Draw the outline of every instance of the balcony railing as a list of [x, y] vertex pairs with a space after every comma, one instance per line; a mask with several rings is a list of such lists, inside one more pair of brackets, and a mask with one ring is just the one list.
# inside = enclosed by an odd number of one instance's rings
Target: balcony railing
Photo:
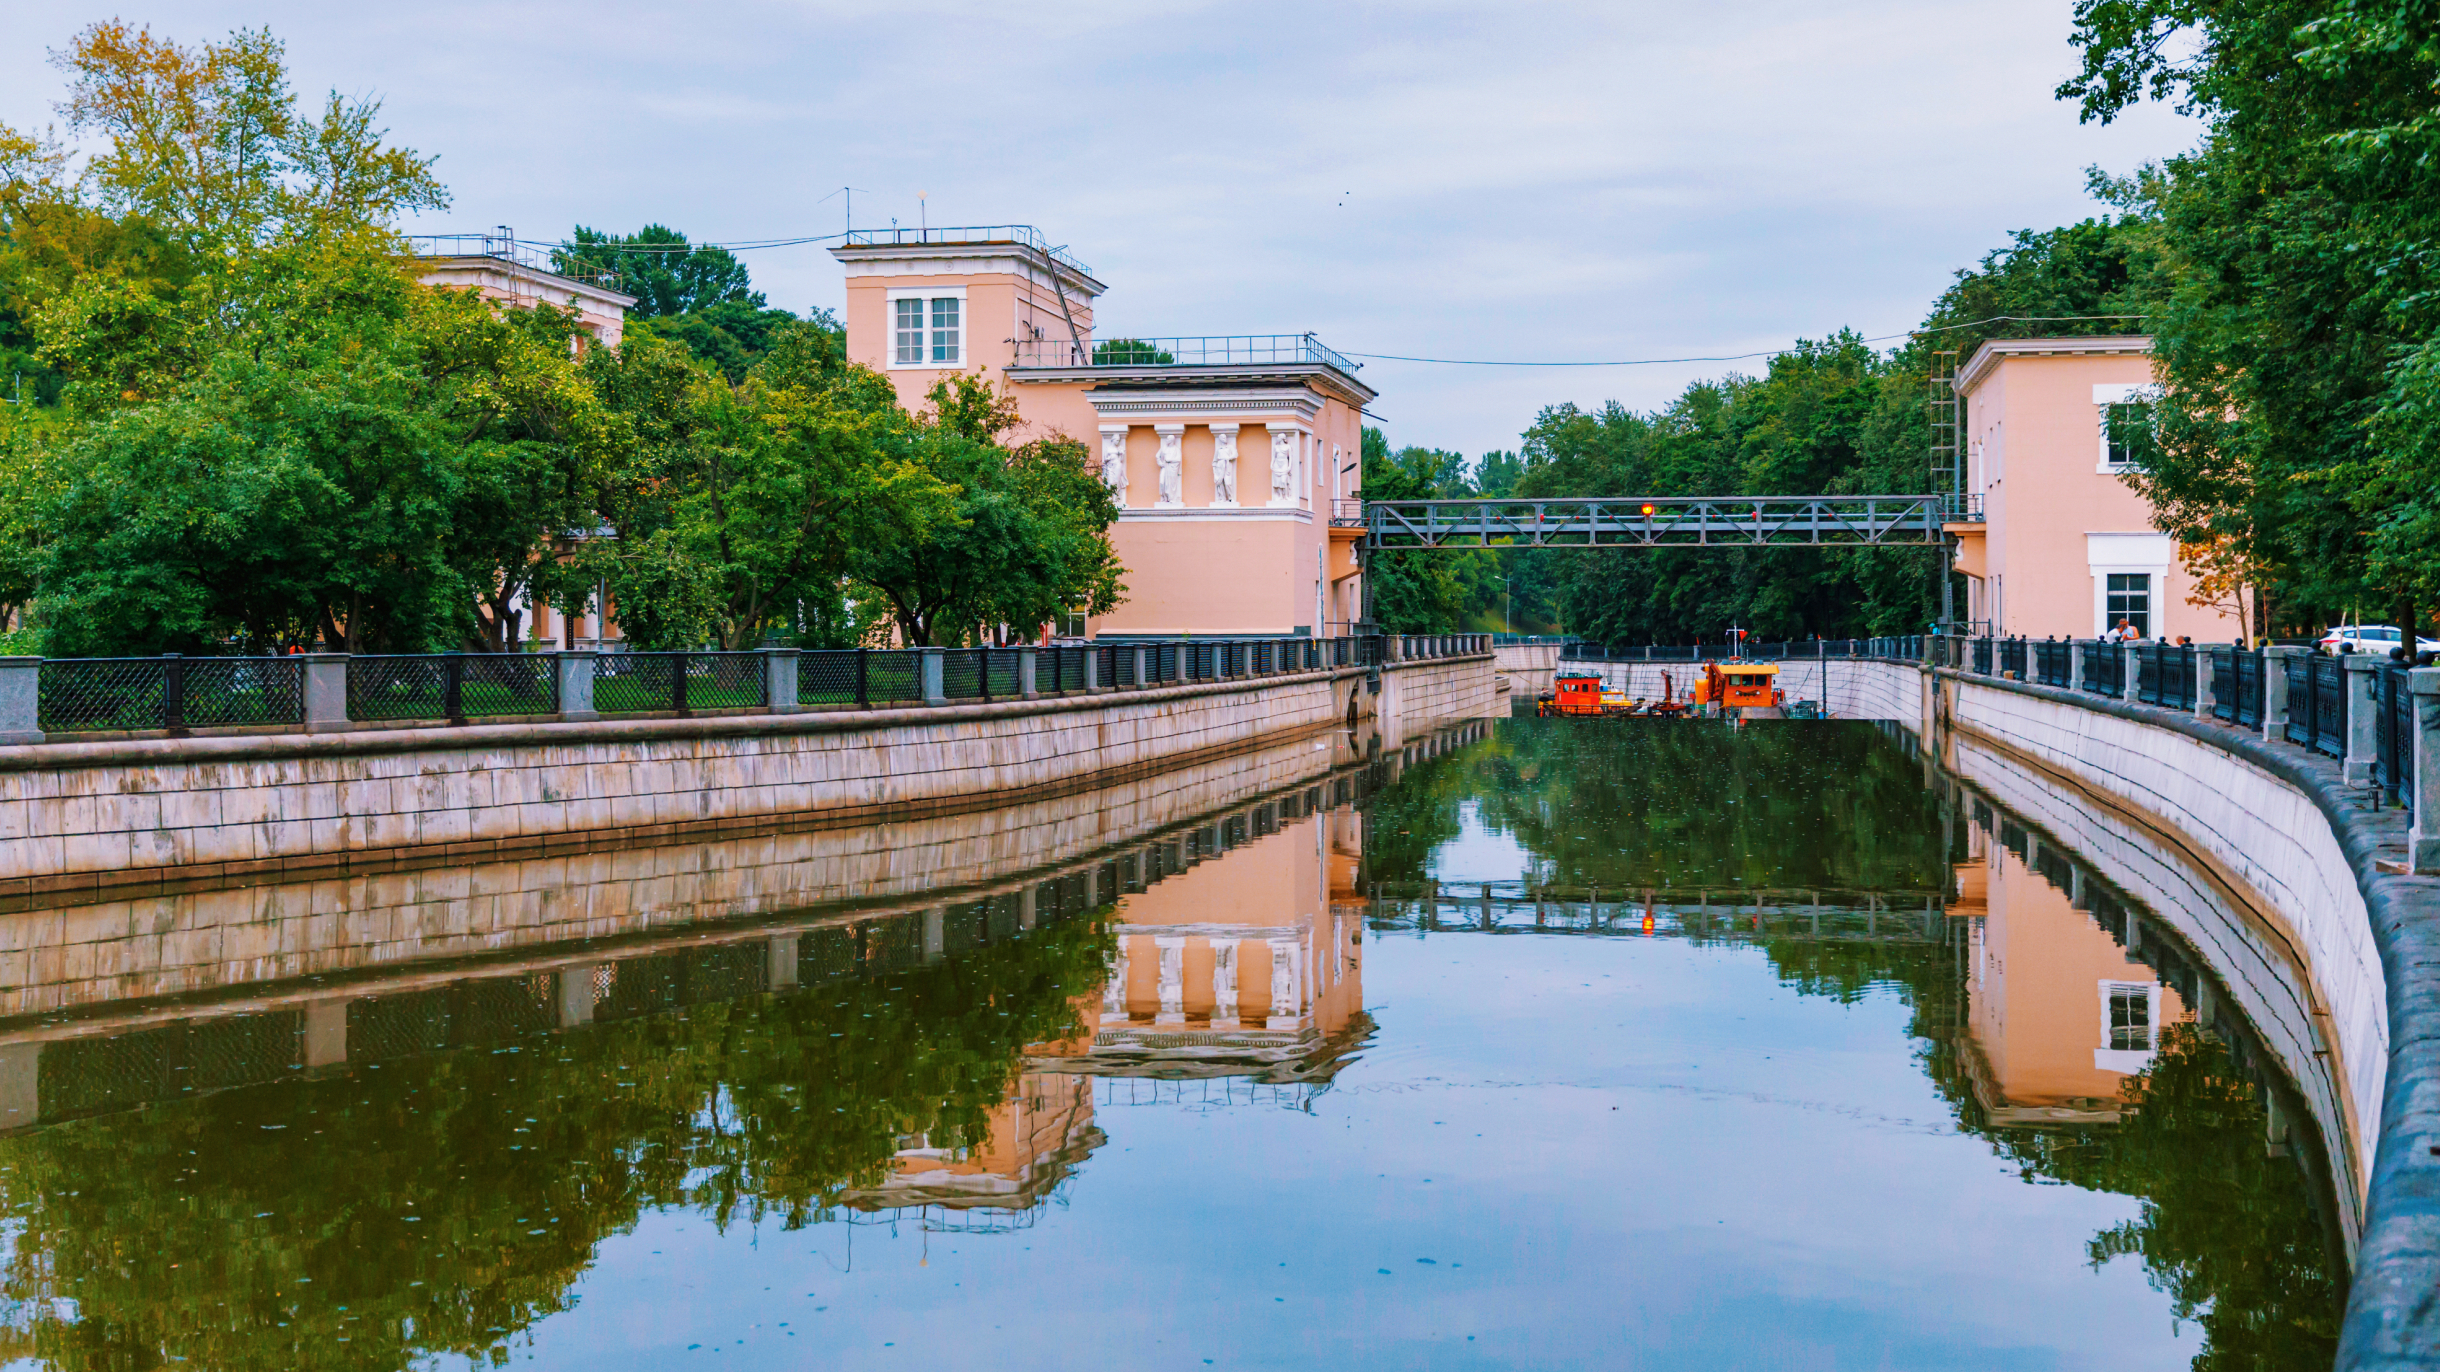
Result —
[[1015, 244], [1032, 249], [1083, 275], [1091, 275], [1091, 269], [1060, 246], [1054, 246], [1032, 225], [1011, 225], [903, 228], [851, 230], [844, 235], [844, 242], [850, 246], [962, 245]]
[[1105, 368], [1326, 365], [1352, 377], [1360, 365], [1322, 344], [1310, 333], [1299, 335], [1220, 336], [1144, 338], [1129, 337], [1085, 342], [1056, 338], [1017, 341], [1015, 367], [1088, 367]]

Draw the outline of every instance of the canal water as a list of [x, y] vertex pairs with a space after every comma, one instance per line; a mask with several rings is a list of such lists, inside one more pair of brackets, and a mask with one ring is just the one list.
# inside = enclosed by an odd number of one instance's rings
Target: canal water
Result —
[[302, 1010], [271, 996], [78, 1009], [34, 1024], [40, 1052], [0, 1063], [39, 1120], [0, 1138], [0, 1359], [53, 1368], [801, 1368], [2308, 1368], [2328, 1365], [2345, 1276], [2324, 1187], [2284, 1079], [2227, 1011], [2197, 1023], [2210, 975], [2071, 854], [1929, 773], [1900, 737], [1860, 723], [1515, 720], [1476, 723], [1392, 755], [1330, 767], [990, 890], [945, 890], [939, 905], [795, 911], [784, 935], [617, 942], [550, 970], [483, 960], [331, 985]]

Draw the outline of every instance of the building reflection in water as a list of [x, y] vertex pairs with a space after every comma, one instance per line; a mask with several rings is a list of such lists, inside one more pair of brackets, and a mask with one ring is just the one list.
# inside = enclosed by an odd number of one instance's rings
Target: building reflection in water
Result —
[[2067, 1125], [2117, 1123], [2126, 1083], [2151, 1065], [2165, 1025], [2188, 1018], [2185, 1001], [2124, 943], [2130, 932], [2140, 942], [2141, 921], [2127, 914], [2076, 864], [2011, 821], [1996, 820], [1988, 805], [1976, 800], [1976, 822], [1966, 828], [1967, 860], [1956, 865], [1957, 896], [1948, 913], [1966, 921], [1965, 952], [1971, 991], [1963, 1057], [1976, 1097], [1992, 1125]]
[[1080, 1032], [1066, 1040], [1028, 1046], [1025, 1069], [975, 1146], [942, 1146], [920, 1135], [903, 1141], [882, 1184], [848, 1193], [844, 1203], [865, 1212], [922, 1211], [925, 1224], [964, 1231], [1021, 1224], [1106, 1137], [1093, 1121], [1094, 1104], [1144, 1104], [1190, 1097], [1198, 1102], [1306, 1104], [1348, 1064], [1370, 1027], [1362, 1012], [1360, 869], [1362, 825], [1351, 801], [1365, 789], [1363, 777], [1346, 778], [1223, 815], [1120, 856], [1106, 866], [1119, 896], [1109, 974], [1101, 992], [1078, 1000]]

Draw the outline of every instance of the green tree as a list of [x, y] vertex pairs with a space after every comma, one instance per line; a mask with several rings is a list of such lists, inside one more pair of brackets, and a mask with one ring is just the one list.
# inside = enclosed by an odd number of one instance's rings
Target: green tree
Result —
[[850, 564], [851, 574], [886, 600], [904, 642], [928, 645], [953, 644], [1004, 625], [1024, 635], [1066, 613], [1105, 614], [1123, 601], [1122, 570], [1107, 536], [1118, 515], [1114, 497], [1095, 470], [1083, 445], [1060, 434], [1010, 446], [1004, 440], [1020, 423], [1013, 401], [977, 373], [945, 377], [930, 390], [931, 408], [904, 431], [907, 459], [955, 494], [953, 517], [933, 521], [909, 536], [860, 544]]
[[748, 268], [724, 247], [691, 245], [685, 234], [654, 223], [631, 235], [612, 235], [578, 225], [569, 239], [552, 253], [558, 271], [606, 276], [614, 288], [637, 299], [630, 315], [646, 319], [673, 318], [720, 305], [742, 305], [758, 311], [767, 305], [762, 293], [752, 290]]
[[2260, 580], [2268, 617], [2290, 633], [2369, 604], [2417, 621], [2440, 594], [2428, 549], [2435, 529], [2430, 341], [2440, 330], [2429, 245], [2440, 240], [2440, 163], [2431, 157], [2440, 56], [2430, 4], [2414, 0], [2081, 0], [2075, 12], [2083, 69], [2058, 89], [2089, 120], [2107, 122], [2143, 99], [2170, 100], [2206, 122], [2200, 146], [2103, 188], [2146, 216], [2161, 302], [2151, 329], [2163, 388], [2158, 454], [2135, 479], [2168, 531], [2197, 546], [2231, 546]]
[[694, 364], [683, 350], [644, 336], [587, 356], [586, 373], [622, 428], [612, 447], [626, 456], [605, 471], [594, 502], [616, 537], [589, 543], [576, 563], [578, 587], [599, 578], [611, 584], [625, 631], [641, 645], [667, 649], [713, 641], [728, 649], [756, 646], [772, 632], [801, 633], [807, 606], [835, 607], [851, 564], [865, 547], [922, 540], [952, 515], [956, 493], [915, 454], [914, 428], [884, 377], [839, 363], [814, 325], [800, 323], [777, 339], [770, 358], [740, 387]]

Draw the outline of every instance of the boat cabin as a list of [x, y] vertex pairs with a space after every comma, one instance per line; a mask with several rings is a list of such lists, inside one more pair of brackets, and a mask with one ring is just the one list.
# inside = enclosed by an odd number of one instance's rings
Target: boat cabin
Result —
[[1554, 697], [1552, 703], [1554, 713], [1562, 715], [1600, 715], [1605, 713], [1602, 678], [1597, 675], [1582, 674], [1556, 676]]

